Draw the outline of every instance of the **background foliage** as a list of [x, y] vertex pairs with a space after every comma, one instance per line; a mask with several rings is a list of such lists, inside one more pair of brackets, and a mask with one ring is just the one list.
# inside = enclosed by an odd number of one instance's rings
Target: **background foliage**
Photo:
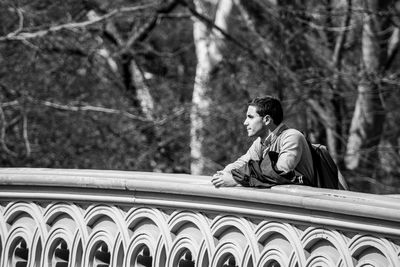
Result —
[[[6, 167], [80, 168], [190, 173], [190, 113], [198, 60], [195, 53], [196, 45], [193, 40], [193, 21], [200, 18], [193, 12], [195, 5], [189, 1], [130, 1], [122, 0], [110, 2], [91, 0], [48, 1], [44, 0], [23, 1], [1, 0], [0, 5], [0, 54], [1, 142], [0, 165]], [[223, 59], [210, 73], [212, 91], [208, 92], [212, 104], [206, 119], [203, 149], [207, 165], [202, 174], [209, 175], [235, 159], [245, 151], [251, 142], [246, 136], [242, 125], [247, 102], [253, 97], [268, 94], [280, 97], [284, 105], [288, 124], [303, 131], [315, 142], [326, 144], [328, 124], [310, 104], [318, 102], [322, 111], [331, 111], [340, 128], [336, 133], [339, 165], [349, 182], [352, 190], [377, 193], [398, 193], [400, 165], [399, 134], [399, 56], [395, 53], [387, 69], [373, 77], [379, 88], [368, 93], [375, 94], [383, 103], [384, 127], [378, 138], [380, 144], [366, 148], [377, 152], [373, 162], [366, 167], [348, 170], [343, 161], [349, 136], [349, 130], [356, 104], [362, 69], [362, 46], [360, 17], [375, 11], [357, 8], [357, 1], [353, 1], [350, 26], [342, 27], [349, 1], [340, 1], [335, 4], [327, 0], [286, 3], [280, 0], [278, 5], [265, 1], [237, 1], [229, 20], [229, 29], [225, 34]], [[385, 12], [377, 13], [382, 18], [390, 18], [390, 32], [399, 31], [399, 1], [387, 1]], [[332, 65], [332, 52], [340, 32], [345, 32], [347, 37], [343, 45], [340, 67]], [[150, 92], [151, 111], [144, 110], [140, 92]], [[393, 34], [381, 41], [398, 49], [399, 43], [391, 40], [397, 36]], [[266, 42], [272, 43], [270, 52], [266, 53]], [[253, 28], [244, 14], [251, 15]], [[215, 1], [202, 1], [206, 5], [215, 5]], [[202, 14], [212, 22], [213, 14]], [[139, 69], [135, 77], [132, 63]], [[331, 110], [332, 105], [340, 108]]]

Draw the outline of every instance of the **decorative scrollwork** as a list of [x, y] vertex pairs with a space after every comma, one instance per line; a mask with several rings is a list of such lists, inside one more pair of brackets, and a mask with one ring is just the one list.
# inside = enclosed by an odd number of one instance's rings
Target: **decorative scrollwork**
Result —
[[97, 267], [107, 267], [110, 265], [110, 261], [111, 257], [107, 244], [103, 242], [102, 242], [98, 245], [98, 249], [95, 251], [94, 256], [94, 266]]
[[184, 257], [179, 260], [179, 264], [178, 267], [195, 267], [195, 263], [192, 258], [192, 252], [191, 254], [190, 250], [187, 250], [183, 253]]
[[67, 244], [64, 240], [60, 240], [54, 252], [54, 257], [53, 259], [55, 263], [55, 267], [68, 267], [68, 264], [70, 256], [70, 251], [68, 248]]
[[237, 267], [235, 257], [233, 255], [229, 255], [228, 258], [228, 260], [224, 263], [223, 267]]
[[144, 246], [141, 252], [137, 257], [137, 258], [136, 262], [138, 266], [147, 267], [151, 267], [152, 265], [152, 263], [153, 259], [151, 255], [150, 257], [150, 252], [148, 247], [146, 246]]
[[12, 262], [16, 265], [14, 266], [22, 267], [26, 267], [28, 263], [29, 250], [27, 247], [26, 241], [23, 239], [21, 239], [16, 247], [15, 247], [13, 255], [13, 260]]

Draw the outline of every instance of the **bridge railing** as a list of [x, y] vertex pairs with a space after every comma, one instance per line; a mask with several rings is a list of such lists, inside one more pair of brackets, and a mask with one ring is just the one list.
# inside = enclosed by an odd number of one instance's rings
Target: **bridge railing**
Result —
[[397, 196], [385, 196], [298, 186], [277, 186], [270, 189], [228, 188], [215, 189], [211, 184], [209, 177], [186, 175], [94, 170], [16, 169], [0, 169], [0, 265], [10, 267], [36, 266], [75, 267], [141, 266], [170, 267], [200, 266], [209, 267], [336, 266], [400, 266], [400, 205]]

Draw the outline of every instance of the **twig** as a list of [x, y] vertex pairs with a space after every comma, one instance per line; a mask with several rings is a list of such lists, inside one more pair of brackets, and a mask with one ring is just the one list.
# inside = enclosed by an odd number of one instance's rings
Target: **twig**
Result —
[[18, 27], [13, 33], [13, 34], [17, 34], [22, 31], [24, 22], [24, 18], [23, 15], [22, 10], [21, 8], [17, 8], [16, 10], [18, 15], [19, 21]]
[[0, 118], [1, 122], [0, 135], [0, 141], [2, 149], [8, 154], [14, 157], [18, 156], [16, 155], [18, 154], [14, 152], [9, 149], [5, 141], [6, 131], [6, 121], [4, 113], [2, 108], [0, 105]]
[[25, 111], [23, 111], [23, 137], [25, 145], [26, 151], [26, 155], [28, 158], [31, 154], [31, 148], [28, 136], [28, 124], [27, 115]]

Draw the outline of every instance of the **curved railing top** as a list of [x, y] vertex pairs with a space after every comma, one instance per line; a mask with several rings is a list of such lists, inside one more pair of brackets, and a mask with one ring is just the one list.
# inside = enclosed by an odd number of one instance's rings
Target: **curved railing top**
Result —
[[24, 168], [2, 168], [0, 172], [0, 200], [5, 199], [71, 201], [99, 203], [132, 204], [174, 208], [221, 213], [237, 214], [242, 216], [275, 218], [281, 220], [297, 221], [346, 229], [356, 229], [390, 235], [400, 236], [400, 230], [398, 226], [400, 219], [400, 204], [396, 196], [375, 195], [348, 191], [332, 190], [290, 185], [284, 186], [277, 186], [267, 189], [245, 188], [241, 187], [229, 188], [214, 188], [210, 181], [210, 177], [181, 174], [168, 174], [122, 171], [98, 170], [46, 169]]

